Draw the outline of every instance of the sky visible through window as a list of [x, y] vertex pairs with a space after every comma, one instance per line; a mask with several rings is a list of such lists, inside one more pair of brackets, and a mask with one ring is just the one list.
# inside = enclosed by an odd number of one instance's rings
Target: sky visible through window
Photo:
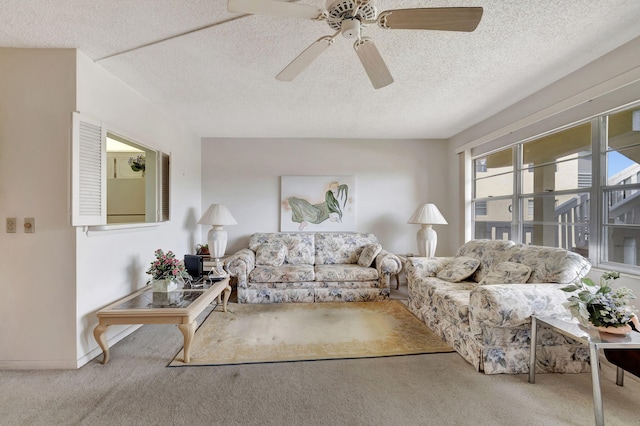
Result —
[[627, 157], [617, 152], [613, 151], [608, 153], [608, 169], [607, 167], [608, 176], [606, 177], [610, 178], [614, 175], [628, 167], [633, 165], [636, 163]]

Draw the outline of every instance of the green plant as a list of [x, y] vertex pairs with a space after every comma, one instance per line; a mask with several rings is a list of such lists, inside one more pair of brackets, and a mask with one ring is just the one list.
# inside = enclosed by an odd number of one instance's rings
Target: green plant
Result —
[[620, 274], [614, 271], [603, 272], [599, 285], [589, 278], [583, 278], [578, 282], [562, 288], [563, 291], [577, 293], [570, 296], [563, 305], [571, 312], [573, 318], [577, 318], [583, 326], [593, 325], [599, 327], [619, 327], [624, 326], [631, 322], [635, 314], [635, 309], [629, 306], [629, 299], [636, 299], [631, 290], [626, 287], [613, 288], [610, 283], [619, 278]]
[[144, 172], [146, 168], [146, 160], [145, 155], [141, 154], [142, 155], [133, 156], [129, 158], [128, 163], [133, 171], [137, 172], [140, 171]]
[[184, 263], [176, 258], [173, 252], [169, 251], [165, 254], [160, 248], [154, 252], [156, 259], [152, 262], [150, 267], [146, 273], [151, 275], [153, 280], [172, 279], [184, 278], [186, 279], [191, 277], [186, 270]]

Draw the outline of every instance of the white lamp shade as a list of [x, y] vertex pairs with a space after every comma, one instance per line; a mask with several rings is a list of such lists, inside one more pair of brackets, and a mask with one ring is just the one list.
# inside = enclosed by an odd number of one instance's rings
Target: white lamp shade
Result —
[[412, 224], [448, 224], [448, 223], [443, 216], [439, 210], [435, 205], [431, 203], [427, 203], [419, 207], [411, 217], [407, 223]]
[[238, 223], [225, 205], [219, 204], [211, 204], [202, 216], [198, 222], [198, 224], [205, 225], [234, 225]]

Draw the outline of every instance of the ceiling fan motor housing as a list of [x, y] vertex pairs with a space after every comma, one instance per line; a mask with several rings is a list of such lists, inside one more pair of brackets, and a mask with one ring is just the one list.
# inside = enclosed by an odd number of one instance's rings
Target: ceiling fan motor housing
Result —
[[350, 18], [352, 19], [346, 19], [342, 21], [341, 26], [341, 32], [344, 37], [348, 39], [358, 38], [360, 34], [360, 21]]
[[[344, 24], [347, 20], [354, 21], [350, 25], [357, 25], [359, 33], [360, 22], [364, 20], [375, 20], [377, 13], [376, 8], [372, 1], [365, 2], [354, 0], [335, 0], [327, 6], [328, 17], [327, 18], [327, 22], [332, 29], [336, 30], [341, 30], [343, 35], [347, 38], [353, 38], [357, 37], [357, 33], [352, 36], [347, 36], [345, 33]], [[357, 11], [354, 16], [353, 12], [357, 7]], [[365, 4], [362, 4], [358, 7], [359, 2]]]

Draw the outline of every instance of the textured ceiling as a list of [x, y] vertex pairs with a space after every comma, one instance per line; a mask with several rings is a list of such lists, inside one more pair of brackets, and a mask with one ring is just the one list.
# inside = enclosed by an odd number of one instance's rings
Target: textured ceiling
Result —
[[[363, 34], [373, 38], [396, 83], [374, 91], [353, 49], [353, 41], [338, 37], [335, 43], [292, 82], [278, 82], [274, 76], [317, 38], [334, 33], [325, 22], [254, 15], [242, 15], [227, 13], [226, 0], [0, 0], [0, 47], [61, 47], [78, 49], [203, 137], [433, 138], [449, 138], [640, 35], [640, 0], [377, 0], [378, 10], [418, 7], [482, 6], [485, 12], [477, 30], [471, 33], [382, 29], [375, 26], [366, 27]], [[324, 7], [324, 0], [300, 0], [300, 3]]]

